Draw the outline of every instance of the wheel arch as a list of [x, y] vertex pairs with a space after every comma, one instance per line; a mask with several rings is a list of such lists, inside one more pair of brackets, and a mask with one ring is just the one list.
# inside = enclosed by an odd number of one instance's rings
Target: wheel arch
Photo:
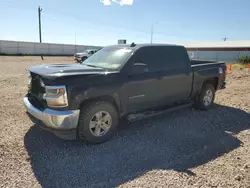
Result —
[[213, 85], [215, 90], [217, 90], [219, 78], [217, 77], [212, 77], [207, 79], [203, 82], [202, 87], [202, 89], [205, 85], [209, 84]]
[[94, 102], [97, 101], [104, 101], [109, 103], [113, 105], [114, 105], [115, 109], [116, 109], [118, 114], [120, 115], [120, 106], [119, 99], [114, 97], [114, 96], [107, 95], [103, 95], [101, 96], [100, 96], [92, 98], [84, 99], [80, 104], [80, 108], [83, 108], [84, 106], [88, 106], [89, 104]]

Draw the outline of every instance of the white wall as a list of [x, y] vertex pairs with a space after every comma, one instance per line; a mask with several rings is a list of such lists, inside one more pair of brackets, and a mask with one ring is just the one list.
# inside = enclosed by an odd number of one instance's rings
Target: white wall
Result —
[[[95, 46], [75, 45], [61, 44], [45, 43], [25, 42], [0, 40], [0, 54], [4, 53], [5, 54], [18, 54], [39, 55], [72, 55], [77, 52], [81, 52], [87, 49], [94, 48], [100, 48], [100, 46]], [[250, 56], [250, 51], [193, 51], [187, 50], [193, 55], [193, 59], [213, 60], [224, 61], [238, 61], [241, 54], [246, 54]]]
[[19, 54], [38, 55], [72, 55], [77, 52], [81, 52], [87, 49], [93, 48], [96, 49], [100, 48], [100, 46], [94, 46], [74, 45], [63, 44], [43, 43], [28, 42], [10, 41], [0, 40], [0, 54]]

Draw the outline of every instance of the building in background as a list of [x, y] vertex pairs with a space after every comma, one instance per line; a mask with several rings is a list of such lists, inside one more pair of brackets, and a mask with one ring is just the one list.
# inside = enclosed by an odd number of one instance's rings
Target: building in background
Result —
[[118, 44], [126, 44], [126, 40], [124, 39], [119, 39], [118, 42]]
[[231, 62], [235, 61], [239, 61], [240, 56], [243, 55], [249, 55], [250, 57], [250, 40], [245, 40], [247, 41], [228, 41], [210, 42], [206, 42], [186, 43], [177, 43], [177, 44], [185, 46], [187, 50], [190, 57], [190, 58], [195, 59], [209, 60], [226, 61], [231, 61]]
[[[226, 37], [222, 39], [224, 40], [223, 41], [213, 42], [196, 42], [176, 43], [176, 44], [185, 46], [191, 59], [210, 60], [222, 61], [235, 62], [239, 61], [240, 56], [242, 55], [246, 55], [250, 56], [250, 40], [240, 41], [228, 41]], [[118, 44], [126, 44], [126, 40], [118, 40]]]

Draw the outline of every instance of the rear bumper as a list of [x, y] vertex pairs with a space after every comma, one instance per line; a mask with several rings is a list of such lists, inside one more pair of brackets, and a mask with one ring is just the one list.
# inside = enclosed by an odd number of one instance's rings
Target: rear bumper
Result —
[[[70, 110], [60, 111], [54, 110], [47, 108], [43, 111], [33, 106], [29, 101], [27, 96], [25, 96], [23, 100], [24, 104], [25, 107], [28, 113], [32, 116], [33, 120], [38, 120], [42, 122], [44, 124], [40, 126], [40, 127], [54, 133], [58, 136], [62, 138], [60, 135], [64, 136], [63, 135], [68, 132], [72, 132], [74, 133], [77, 127], [79, 116], [79, 114], [80, 110]], [[66, 138], [67, 140], [67, 135]]]

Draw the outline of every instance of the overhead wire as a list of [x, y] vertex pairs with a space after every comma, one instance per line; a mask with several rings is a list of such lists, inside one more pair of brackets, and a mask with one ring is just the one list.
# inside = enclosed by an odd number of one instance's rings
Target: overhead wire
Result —
[[[43, 13], [45, 13], [55, 15], [62, 15], [78, 21], [87, 23], [91, 23], [91, 22], [83, 20], [80, 15], [73, 14], [69, 12], [64, 11], [52, 8], [42, 7], [41, 5], [41, 8], [43, 8]], [[13, 4], [14, 2], [10, 0], [4, 0], [6, 1], [0, 0], [0, 4], [3, 3], [11, 3], [4, 6], [6, 6], [12, 8], [24, 8], [32, 10], [36, 9], [38, 6], [35, 5], [19, 4], [15, 2], [15, 4]], [[137, 32], [146, 34], [150, 34], [150, 32], [142, 31], [141, 30], [129, 29], [124, 27], [118, 26], [118, 27], [122, 29], [131, 31], [132, 30]], [[154, 35], [161, 35], [167, 37], [165, 34], [158, 32]], [[111, 27], [115, 27], [113, 25], [109, 25], [105, 24], [105, 26]], [[100, 22], [99, 24], [101, 24]], [[150, 31], [150, 28], [149, 29]]]

